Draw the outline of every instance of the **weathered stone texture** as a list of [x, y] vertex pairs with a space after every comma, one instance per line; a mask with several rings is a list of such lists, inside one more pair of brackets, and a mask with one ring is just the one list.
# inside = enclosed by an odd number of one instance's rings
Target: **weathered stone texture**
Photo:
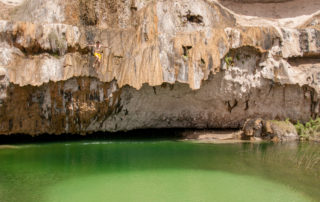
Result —
[[[0, 0], [0, 29], [0, 134], [23, 133], [35, 134], [46, 133], [82, 133], [98, 131], [115, 131], [142, 128], [165, 128], [178, 127], [201, 128], [240, 128], [247, 118], [282, 119], [287, 118], [304, 121], [319, 115], [320, 69], [320, 39], [319, 18], [320, 6], [318, 2], [298, 0], [286, 1], [265, 1], [167, 0], [125, 0], [121, 1], [107, 0], [92, 1], [32, 0], [18, 0], [14, 1]], [[88, 45], [94, 43], [97, 39], [110, 48], [104, 50], [101, 64], [94, 69], [94, 57]], [[282, 13], [285, 9], [296, 8], [300, 3], [305, 5], [295, 12]], [[246, 13], [243, 8], [256, 9], [262, 7], [266, 11]]]

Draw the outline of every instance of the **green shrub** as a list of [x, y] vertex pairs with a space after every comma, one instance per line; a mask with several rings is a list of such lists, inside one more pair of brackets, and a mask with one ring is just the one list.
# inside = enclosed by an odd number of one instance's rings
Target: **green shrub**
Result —
[[226, 56], [225, 59], [225, 61], [228, 67], [231, 66], [233, 66], [233, 58], [230, 56]]
[[310, 119], [310, 121], [304, 124], [303, 124], [298, 121], [295, 125], [295, 127], [300, 137], [308, 140], [309, 139], [312, 137], [320, 137], [320, 118], [316, 118], [318, 119]]

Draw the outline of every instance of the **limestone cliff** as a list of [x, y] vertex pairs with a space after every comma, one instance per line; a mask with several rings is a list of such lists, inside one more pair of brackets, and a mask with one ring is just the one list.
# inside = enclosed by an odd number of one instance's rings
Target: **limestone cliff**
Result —
[[[320, 2], [316, 0], [182, 0], [12, 0], [0, 0], [0, 134], [25, 133], [34, 135], [44, 133], [56, 134], [67, 133], [88, 133], [98, 131], [115, 131], [145, 128], [240, 128], [247, 118], [261, 117], [267, 119], [289, 119], [305, 121], [319, 115], [320, 69]], [[104, 50], [101, 64], [96, 68], [92, 67], [95, 59], [89, 45], [98, 40], [108, 47]]]

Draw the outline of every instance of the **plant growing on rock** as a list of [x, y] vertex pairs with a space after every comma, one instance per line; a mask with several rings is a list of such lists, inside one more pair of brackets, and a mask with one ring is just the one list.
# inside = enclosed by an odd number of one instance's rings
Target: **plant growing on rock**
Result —
[[225, 59], [224, 59], [227, 65], [227, 67], [232, 66], [234, 65], [233, 58], [230, 56], [226, 56]]
[[303, 124], [298, 121], [296, 125], [295, 126], [298, 133], [301, 138], [304, 139], [308, 140], [312, 139], [316, 139], [320, 140], [320, 118], [316, 118], [318, 119], [310, 119], [310, 121], [304, 124]]

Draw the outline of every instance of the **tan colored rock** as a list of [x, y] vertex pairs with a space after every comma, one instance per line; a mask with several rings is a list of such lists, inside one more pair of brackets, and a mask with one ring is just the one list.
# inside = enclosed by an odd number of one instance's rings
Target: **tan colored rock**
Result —
[[242, 130], [243, 130], [243, 134], [242, 139], [263, 140], [271, 140], [276, 142], [281, 141], [291, 141], [300, 139], [295, 128], [293, 124], [288, 121], [263, 120], [260, 118], [256, 119], [248, 119], [245, 123]]
[[272, 124], [271, 121], [268, 120], [264, 122], [263, 129], [263, 133], [266, 135], [275, 133], [274, 132], [272, 128]]
[[244, 133], [243, 134], [244, 136], [242, 137], [247, 138], [252, 138], [250, 137], [260, 138], [262, 136], [263, 120], [259, 118], [257, 119], [249, 119], [244, 123], [243, 130]]
[[[48, 133], [82, 133], [98, 131], [109, 131], [130, 130], [140, 128], [167, 128], [176, 127], [199, 128], [241, 128], [249, 117], [258, 122], [249, 123], [255, 127], [255, 131], [247, 130], [247, 136], [263, 137], [265, 133], [274, 133], [272, 125], [261, 120], [286, 119], [306, 121], [319, 115], [320, 69], [320, 54], [319, 3], [312, 1], [293, 0], [289, 1], [248, 1], [243, 2], [232, 0], [130, 0], [118, 1], [110, 0], [84, 1], [40, 0], [10, 1], [2, 0], [0, 6], [0, 35], [0, 134], [23, 133], [35, 134]], [[98, 40], [108, 47], [103, 52], [102, 61], [98, 68], [92, 68], [95, 59], [88, 45], [93, 43]]]
[[298, 140], [299, 138], [299, 137], [295, 128], [293, 124], [288, 121], [273, 121], [272, 120], [271, 125], [273, 132], [273, 136], [275, 137], [271, 138], [275, 141], [287, 141]]

